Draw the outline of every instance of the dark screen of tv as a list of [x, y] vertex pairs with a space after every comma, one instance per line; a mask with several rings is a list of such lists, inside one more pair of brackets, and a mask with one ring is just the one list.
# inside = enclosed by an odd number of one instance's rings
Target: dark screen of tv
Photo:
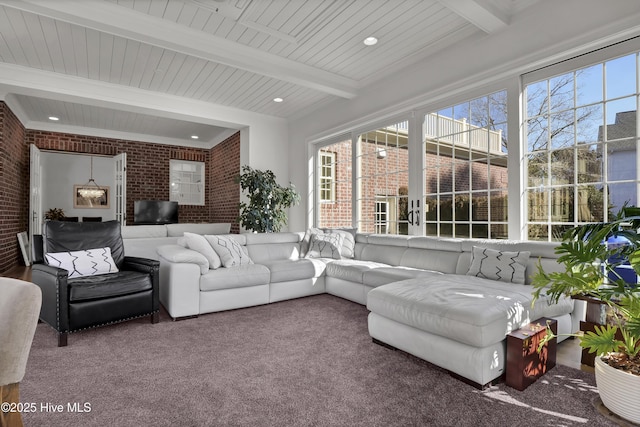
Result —
[[178, 222], [178, 202], [170, 201], [142, 200], [144, 201], [134, 201], [134, 224], [169, 224]]

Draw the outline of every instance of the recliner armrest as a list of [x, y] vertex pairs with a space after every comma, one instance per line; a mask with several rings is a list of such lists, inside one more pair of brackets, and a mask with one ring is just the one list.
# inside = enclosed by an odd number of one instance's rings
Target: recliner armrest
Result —
[[67, 270], [44, 264], [34, 264], [32, 267], [32, 274], [31, 281], [40, 287], [42, 291], [42, 304], [41, 308], [40, 319], [54, 327], [60, 332], [65, 332], [69, 330], [68, 313], [68, 272]]
[[159, 261], [147, 258], [126, 256], [124, 258], [122, 269], [125, 270], [129, 270], [138, 271], [151, 274], [156, 270], [159, 270]]
[[151, 275], [152, 280], [153, 292], [153, 310], [155, 311], [159, 310], [159, 277], [160, 265], [159, 261], [146, 258], [125, 256], [123, 261], [122, 270], [135, 271]]

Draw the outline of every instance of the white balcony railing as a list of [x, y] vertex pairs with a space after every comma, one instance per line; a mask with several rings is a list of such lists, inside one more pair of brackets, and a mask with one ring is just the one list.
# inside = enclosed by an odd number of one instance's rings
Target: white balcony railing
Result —
[[468, 147], [473, 150], [484, 152], [488, 151], [492, 154], [507, 155], [502, 150], [502, 134], [501, 130], [495, 131], [469, 124], [465, 119], [459, 120], [441, 116], [434, 113], [425, 116], [425, 120], [423, 124], [423, 134], [426, 140], [432, 141], [436, 141], [462, 147]]

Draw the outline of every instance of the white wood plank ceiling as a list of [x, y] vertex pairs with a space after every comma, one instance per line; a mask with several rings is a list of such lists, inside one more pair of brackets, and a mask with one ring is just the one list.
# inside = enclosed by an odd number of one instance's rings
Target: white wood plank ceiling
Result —
[[[125, 115], [106, 103], [101, 106], [97, 94], [130, 90], [132, 97], [147, 93], [158, 93], [240, 110], [289, 119], [336, 98], [353, 98], [369, 84], [448, 46], [508, 26], [510, 17], [539, 0], [24, 0], [0, 0], [0, 94], [29, 126], [40, 128], [59, 126], [109, 130], [147, 139], [186, 140], [196, 131], [202, 134], [201, 141], [211, 141], [225, 134], [225, 128], [199, 118], [178, 118], [163, 124], [161, 107], [155, 120], [153, 108], [137, 112], [124, 107]], [[12, 81], [11, 76], [32, 73], [39, 80], [27, 89]], [[75, 94], [57, 87], [54, 82], [62, 76], [82, 89]], [[380, 42], [374, 46], [364, 46], [363, 39], [374, 35]], [[61, 123], [51, 124], [46, 119], [52, 115], [62, 117]], [[126, 96], [121, 96], [113, 105], [126, 105]], [[284, 102], [274, 103], [276, 97], [283, 98]]]

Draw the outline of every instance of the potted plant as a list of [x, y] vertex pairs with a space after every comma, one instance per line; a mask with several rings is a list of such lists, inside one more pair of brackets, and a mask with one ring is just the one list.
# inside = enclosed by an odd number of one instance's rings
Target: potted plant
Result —
[[299, 203], [300, 195], [295, 191], [295, 187], [292, 183], [287, 187], [283, 187], [278, 184], [274, 173], [269, 170], [263, 171], [254, 169], [247, 165], [243, 165], [241, 174], [236, 179], [243, 191], [245, 191], [249, 200], [240, 204], [240, 211], [239, 222], [245, 229], [257, 232], [279, 232], [287, 222], [286, 209]]
[[66, 217], [65, 216], [63, 209], [59, 208], [50, 208], [45, 214], [45, 219], [48, 220], [60, 220]]
[[[640, 406], [637, 401], [640, 393], [640, 285], [630, 284], [622, 277], [621, 268], [633, 268], [636, 274], [640, 274], [640, 208], [625, 206], [615, 220], [607, 223], [587, 224], [575, 227], [565, 232], [561, 243], [555, 251], [560, 255], [558, 262], [564, 265], [565, 270], [561, 272], [546, 273], [539, 263], [537, 273], [533, 276], [534, 301], [544, 293], [555, 303], [562, 295], [592, 300], [605, 305], [608, 309], [607, 324], [595, 327], [594, 331], [578, 335], [581, 346], [596, 354], [595, 363], [596, 382], [603, 404], [611, 411], [623, 418], [640, 424]], [[549, 329], [544, 343], [555, 336]]]

